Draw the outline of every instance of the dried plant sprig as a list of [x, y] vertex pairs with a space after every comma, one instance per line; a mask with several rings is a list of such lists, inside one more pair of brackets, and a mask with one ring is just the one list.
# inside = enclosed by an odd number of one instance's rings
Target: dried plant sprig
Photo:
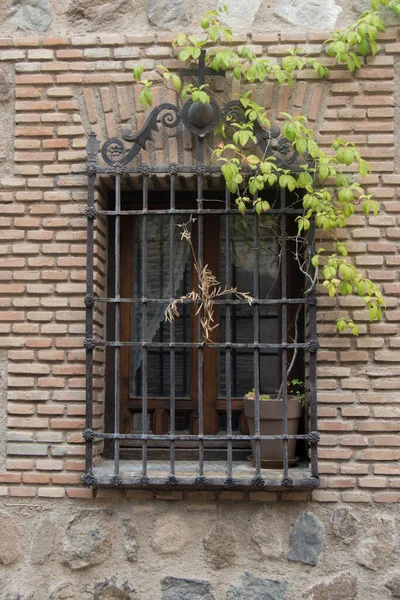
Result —
[[196, 312], [196, 316], [201, 314], [200, 323], [202, 331], [203, 342], [212, 342], [211, 335], [214, 330], [218, 327], [218, 323], [214, 323], [214, 316], [215, 300], [224, 296], [232, 294], [239, 300], [245, 300], [250, 305], [254, 302], [254, 298], [247, 292], [241, 292], [235, 287], [227, 288], [227, 286], [223, 287], [207, 265], [201, 267], [197, 258], [193, 245], [189, 226], [196, 221], [191, 215], [189, 221], [177, 226], [182, 227], [181, 240], [187, 242], [191, 249], [193, 260], [193, 264], [198, 277], [197, 290], [193, 290], [186, 294], [172, 301], [167, 307], [165, 311], [165, 320], [171, 322], [180, 316], [178, 305], [187, 302], [197, 303], [198, 307]]

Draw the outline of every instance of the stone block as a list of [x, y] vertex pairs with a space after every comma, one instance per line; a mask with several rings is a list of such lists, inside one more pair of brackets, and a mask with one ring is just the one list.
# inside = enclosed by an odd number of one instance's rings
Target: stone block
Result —
[[75, 517], [74, 517], [67, 527], [63, 538], [62, 547], [62, 563], [68, 566], [73, 570], [83, 569], [90, 566], [100, 564], [110, 557], [112, 548], [111, 538], [109, 528], [109, 515], [104, 511], [83, 511]]
[[53, 551], [54, 542], [56, 531], [54, 522], [49, 517], [44, 517], [42, 521], [39, 524], [34, 534], [31, 547], [31, 562], [34, 564], [44, 564]]
[[15, 562], [20, 555], [20, 537], [18, 529], [15, 523], [11, 517], [4, 513], [0, 513], [0, 564], [9, 565]]
[[191, 579], [183, 579], [172, 577], [166, 577], [161, 581], [162, 596], [162, 600], [215, 600], [215, 597], [212, 592], [210, 583], [206, 581], [202, 581]]
[[400, 598], [400, 573], [396, 573], [385, 585], [385, 587], [391, 592], [391, 596], [394, 598]]
[[385, 568], [390, 564], [395, 546], [393, 535], [395, 528], [394, 520], [383, 515], [375, 518], [373, 526], [368, 529], [369, 537], [360, 541], [357, 558], [359, 563], [368, 569], [375, 571], [379, 571]]
[[97, 30], [106, 31], [108, 26], [112, 26], [119, 22], [123, 23], [123, 19], [126, 18], [127, 14], [132, 11], [132, 4], [131, 0], [112, 0], [108, 1], [102, 0], [86, 0], [83, 2], [80, 0], [71, 0], [68, 7], [67, 16], [69, 23], [74, 27], [83, 25], [85, 31], [95, 31]]
[[52, 19], [51, 9], [49, 0], [12, 0], [10, 9], [12, 14], [11, 21], [19, 28], [25, 31], [31, 31], [39, 33], [44, 33], [48, 28]]
[[302, 29], [320, 30], [323, 23], [323, 28], [327, 30], [334, 28], [340, 13], [342, 9], [335, 0], [325, 0], [325, 3], [318, 0], [280, 0], [275, 7], [274, 13], [286, 21]]
[[93, 599], [94, 600], [133, 600], [138, 598], [135, 591], [127, 581], [122, 581], [115, 576], [96, 583], [92, 586], [88, 587], [88, 591]]
[[0, 103], [8, 101], [10, 99], [12, 90], [10, 81], [9, 80], [6, 73], [3, 69], [0, 69]]
[[242, 585], [232, 585], [228, 588], [226, 596], [230, 600], [285, 600], [287, 587], [287, 580], [274, 580], [257, 577], [246, 571], [242, 577]]
[[136, 525], [130, 520], [128, 519], [123, 521], [123, 540], [126, 556], [128, 561], [132, 562], [136, 562], [138, 559], [138, 549], [137, 534], [137, 530]]
[[189, 538], [189, 531], [184, 521], [178, 516], [171, 515], [156, 521], [156, 527], [151, 539], [151, 545], [155, 552], [159, 554], [172, 554], [181, 551], [185, 546]]
[[162, 28], [171, 29], [179, 27], [188, 23], [189, 19], [189, 5], [188, 0], [147, 0], [146, 7], [148, 17], [152, 24]]
[[306, 564], [316, 565], [318, 561], [321, 552], [324, 539], [324, 532], [325, 528], [322, 522], [317, 519], [312, 513], [306, 512], [299, 516], [294, 525], [290, 534], [289, 543], [289, 551], [288, 556], [289, 560], [302, 562]]
[[287, 541], [288, 537], [286, 529], [283, 523], [279, 524], [276, 519], [271, 513], [270, 508], [263, 508], [253, 516], [251, 524], [251, 535], [253, 540], [257, 545], [265, 557], [275, 559], [283, 558], [286, 554], [287, 550]]
[[228, 15], [224, 15], [223, 18], [224, 23], [232, 29], [235, 34], [238, 31], [250, 31], [257, 13], [262, 3], [262, 0], [247, 0], [245, 11], [243, 8], [243, 0], [227, 0], [222, 4], [226, 4], [228, 8]]
[[227, 567], [233, 564], [237, 554], [236, 549], [236, 538], [232, 529], [228, 525], [218, 522], [210, 528], [203, 541], [205, 552], [205, 558], [212, 568], [219, 569]]
[[348, 507], [339, 507], [332, 512], [331, 522], [332, 530], [335, 536], [343, 540], [344, 543], [348, 544], [353, 541], [357, 534], [359, 523], [357, 519]]
[[305, 592], [304, 597], [308, 600], [355, 600], [357, 597], [357, 577], [349, 571], [346, 571], [329, 578], [326, 578], [317, 583]]

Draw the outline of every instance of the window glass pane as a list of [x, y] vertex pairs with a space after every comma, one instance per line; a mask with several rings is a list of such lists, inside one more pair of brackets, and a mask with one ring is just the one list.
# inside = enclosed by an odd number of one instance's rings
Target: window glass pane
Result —
[[[278, 220], [272, 216], [255, 217], [250, 214], [243, 217], [230, 216], [230, 250], [231, 260], [230, 271], [231, 285], [243, 292], [248, 292], [254, 296], [254, 218], [257, 218], [259, 242], [259, 265], [258, 282], [260, 299], [279, 298], [280, 294], [279, 233]], [[231, 310], [231, 342], [249, 344], [249, 348], [232, 349], [231, 382], [233, 397], [241, 397], [254, 387], [254, 354], [251, 346], [254, 341], [254, 307], [246, 304], [233, 304]], [[280, 380], [278, 351], [273, 349], [260, 351], [260, 380], [262, 393], [274, 393], [279, 386]], [[280, 340], [280, 330], [279, 307], [272, 305], [260, 305], [259, 336], [260, 342], [277, 344]], [[225, 223], [221, 221], [220, 272], [220, 280], [225, 286], [226, 278], [226, 254]], [[226, 393], [226, 371], [225, 352], [222, 348], [219, 353], [219, 396], [224, 397]], [[219, 342], [226, 342], [226, 306], [219, 306]]]
[[[147, 259], [147, 288], [146, 293], [147, 303], [146, 342], [169, 344], [170, 340], [170, 324], [165, 322], [164, 312], [170, 300], [170, 215], [153, 215], [147, 216], [146, 235]], [[168, 347], [148, 347], [148, 397], [168, 397], [170, 393], [170, 351]], [[175, 250], [173, 260], [175, 285], [174, 298], [188, 293], [191, 283], [191, 264], [188, 245], [180, 240], [180, 229], [176, 226], [174, 230]], [[176, 348], [176, 365], [175, 396], [188, 398], [190, 386], [190, 349]], [[134, 226], [134, 249], [133, 298], [141, 299], [144, 294], [142, 287], [142, 261], [143, 245], [141, 220], [137, 219]], [[142, 392], [142, 349], [137, 346], [132, 348], [131, 369], [131, 396], [140, 396]], [[190, 341], [190, 305], [184, 304], [179, 306], [181, 317], [175, 320], [175, 343]], [[142, 302], [135, 302], [132, 307], [132, 341], [141, 343], [143, 331]], [[175, 225], [180, 222], [177, 217]]]

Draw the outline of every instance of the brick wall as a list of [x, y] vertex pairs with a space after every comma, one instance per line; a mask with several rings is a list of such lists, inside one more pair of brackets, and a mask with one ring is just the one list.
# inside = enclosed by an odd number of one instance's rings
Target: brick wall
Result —
[[[0, 63], [15, 73], [15, 98], [4, 105], [6, 114], [14, 112], [13, 155], [6, 155], [4, 174], [0, 180], [0, 348], [7, 353], [7, 452], [4, 472], [0, 473], [0, 495], [9, 497], [92, 498], [92, 491], [82, 487], [79, 480], [84, 468], [84, 446], [81, 433], [85, 415], [84, 308], [86, 249], [86, 220], [82, 214], [86, 200], [85, 149], [87, 132], [93, 128], [102, 142], [124, 128], [138, 129], [145, 117], [132, 82], [132, 67], [139, 58], [151, 77], [155, 77], [154, 66], [162, 59], [170, 69], [179, 67], [171, 47], [172, 34], [162, 33], [155, 35], [86, 35], [79, 37], [20, 37], [0, 39]], [[321, 347], [318, 368], [321, 489], [311, 494], [314, 501], [331, 502], [391, 503], [400, 501], [400, 443], [398, 438], [400, 409], [399, 279], [400, 203], [397, 196], [399, 153], [396, 141], [399, 43], [396, 28], [381, 35], [381, 50], [356, 76], [335, 67], [329, 82], [321, 82], [311, 70], [300, 73], [292, 92], [269, 83], [254, 89], [258, 99], [270, 109], [271, 122], [278, 121], [281, 110], [306, 115], [324, 148], [336, 135], [355, 141], [374, 172], [364, 180], [368, 193], [373, 192], [381, 205], [380, 215], [366, 219], [360, 210], [350, 219], [352, 227], [347, 233], [348, 247], [358, 266], [383, 287], [387, 303], [386, 319], [371, 325], [359, 299], [347, 298], [342, 302], [341, 315], [351, 313], [361, 321], [359, 338], [334, 334], [333, 322], [339, 313], [330, 311], [331, 300], [321, 294], [319, 331]], [[308, 54], [318, 56], [327, 32], [308, 34], [258, 34], [236, 37], [235, 43], [249, 41], [257, 54], [279, 57], [289, 48], [299, 47]], [[191, 161], [192, 152], [191, 137], [170, 131], [167, 145], [161, 131], [143, 157], [145, 162]], [[96, 280], [99, 291], [104, 284], [106, 233], [99, 222], [96, 237]], [[103, 412], [103, 358], [100, 352], [96, 360], [97, 426], [101, 427]], [[252, 492], [249, 499], [277, 500], [276, 494]], [[156, 99], [173, 98], [173, 93], [156, 87]], [[221, 95], [231, 85], [217, 80], [214, 85]], [[150, 492], [127, 492], [128, 497], [147, 497]], [[96, 324], [100, 335], [104, 316], [98, 312]], [[223, 492], [233, 498], [242, 499], [242, 492]], [[291, 499], [307, 499], [307, 493], [296, 493]]]

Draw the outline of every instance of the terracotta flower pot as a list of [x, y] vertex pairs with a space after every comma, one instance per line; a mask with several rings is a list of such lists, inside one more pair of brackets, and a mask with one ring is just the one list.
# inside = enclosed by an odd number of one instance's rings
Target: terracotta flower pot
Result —
[[[283, 402], [276, 400], [260, 400], [259, 404], [260, 408], [260, 435], [279, 435], [283, 433], [282, 412]], [[261, 460], [266, 461], [283, 462], [283, 440], [260, 440], [260, 450]], [[287, 431], [289, 435], [297, 435], [299, 427], [299, 422], [302, 412], [302, 407], [298, 397], [292, 397], [287, 398]], [[250, 435], [255, 435], [255, 400], [251, 399], [245, 398], [245, 413], [248, 423]], [[288, 440], [288, 457], [289, 461], [295, 459], [296, 440]], [[255, 456], [255, 440], [251, 441], [253, 456]]]

